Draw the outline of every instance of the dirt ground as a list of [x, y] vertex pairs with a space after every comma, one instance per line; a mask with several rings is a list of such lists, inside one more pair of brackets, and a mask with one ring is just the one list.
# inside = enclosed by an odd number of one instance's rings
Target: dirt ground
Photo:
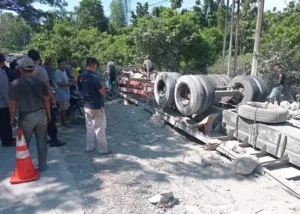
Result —
[[[60, 130], [60, 137], [68, 142], [67, 146], [59, 148], [70, 172], [73, 176], [79, 189], [83, 208], [86, 214], [108, 213], [113, 214], [133, 213], [138, 214], [154, 213], [195, 214], [218, 214], [237, 213], [252, 214], [258, 213], [262, 214], [271, 213], [285, 214], [292, 213], [300, 213], [299, 201], [287, 193], [279, 184], [264, 177], [255, 175], [244, 177], [232, 174], [226, 166], [230, 164], [229, 160], [213, 152], [208, 152], [204, 150], [202, 145], [193, 140], [183, 136], [168, 126], [164, 128], [156, 128], [151, 120], [151, 114], [136, 106], [127, 106], [119, 104], [106, 105], [107, 122], [107, 136], [109, 147], [113, 150], [114, 154], [106, 157], [100, 156], [95, 152], [91, 153], [85, 153], [85, 127], [77, 126], [70, 130]], [[149, 203], [148, 198], [161, 192], [173, 192], [179, 203], [172, 208], [163, 209]], [[202, 157], [211, 157], [221, 166], [203, 166]], [[162, 138], [161, 140], [151, 143], [153, 139]]]

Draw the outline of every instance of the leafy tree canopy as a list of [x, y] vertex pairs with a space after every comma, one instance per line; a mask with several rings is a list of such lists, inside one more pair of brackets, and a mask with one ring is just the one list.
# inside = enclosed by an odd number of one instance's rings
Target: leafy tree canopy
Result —
[[56, 7], [62, 8], [68, 5], [66, 1], [64, 0], [1, 0], [0, 3], [0, 10], [7, 10], [16, 12], [20, 17], [29, 22], [33, 24], [40, 23], [41, 19], [45, 17], [48, 13], [38, 9], [37, 9], [32, 6], [32, 3], [37, 2], [41, 3], [42, 4], [47, 4], [51, 6]]

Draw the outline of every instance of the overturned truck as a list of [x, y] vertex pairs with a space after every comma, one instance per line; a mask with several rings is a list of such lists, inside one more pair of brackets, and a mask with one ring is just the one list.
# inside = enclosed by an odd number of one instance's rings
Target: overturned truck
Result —
[[[231, 79], [224, 75], [186, 75], [182, 76], [178, 73], [166, 72], [160, 72], [156, 78], [154, 85], [154, 93], [155, 99], [160, 109], [158, 112], [163, 119], [174, 124], [180, 123], [191, 130], [198, 130], [204, 123], [205, 134], [213, 138], [215, 133], [210, 133], [218, 127], [222, 133], [218, 132], [217, 136], [222, 136], [231, 137], [237, 139], [244, 146], [250, 146], [260, 150], [261, 154], [266, 153], [282, 161], [288, 162], [300, 167], [300, 136], [299, 129], [293, 126], [288, 120], [289, 112], [284, 108], [265, 102], [267, 97], [267, 86], [265, 82], [262, 78], [255, 76], [237, 76]], [[196, 133], [198, 139], [206, 139]], [[274, 162], [279, 161], [276, 159], [270, 162]]]

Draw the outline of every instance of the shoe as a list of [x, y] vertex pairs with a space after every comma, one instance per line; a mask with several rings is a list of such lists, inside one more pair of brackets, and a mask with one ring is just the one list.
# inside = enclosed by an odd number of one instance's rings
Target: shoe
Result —
[[54, 140], [50, 142], [50, 147], [60, 147], [66, 145], [66, 143], [61, 141], [58, 139]]
[[102, 153], [98, 152], [100, 156], [101, 155], [109, 155], [113, 153], [111, 150], [107, 150], [107, 152]]
[[49, 167], [48, 164], [47, 165], [43, 167], [39, 167], [39, 171], [41, 172], [45, 172], [48, 168]]

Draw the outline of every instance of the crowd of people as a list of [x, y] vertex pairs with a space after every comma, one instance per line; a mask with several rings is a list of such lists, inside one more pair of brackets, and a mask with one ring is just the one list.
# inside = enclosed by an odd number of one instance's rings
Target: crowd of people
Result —
[[[56, 109], [59, 108], [60, 122], [61, 126], [68, 128], [72, 127], [67, 121], [66, 115], [67, 111], [70, 106], [70, 87], [77, 86], [81, 92], [84, 102], [84, 108], [86, 128], [86, 151], [91, 152], [96, 149], [100, 155], [106, 155], [112, 152], [107, 148], [106, 133], [106, 118], [104, 106], [105, 88], [105, 84], [99, 69], [99, 63], [96, 58], [90, 57], [86, 59], [86, 69], [81, 69], [76, 62], [72, 62], [70, 66], [65, 58], [59, 58], [57, 61], [57, 70], [53, 72], [52, 61], [50, 58], [46, 58], [43, 65], [39, 52], [35, 49], [31, 49], [26, 56], [17, 61], [12, 62], [8, 69], [6, 65], [4, 55], [0, 53], [0, 137], [3, 147], [11, 147], [16, 146], [16, 138], [13, 137], [13, 127], [17, 127], [23, 130], [25, 139], [28, 146], [34, 133], [36, 139], [38, 156], [38, 165], [41, 172], [45, 171], [48, 167], [47, 162], [47, 143], [52, 147], [64, 146], [66, 143], [58, 139], [58, 131], [56, 123]], [[107, 85], [111, 88], [116, 77], [116, 71], [113, 63], [108, 63], [108, 71]], [[47, 141], [47, 134], [51, 140]], [[55, 92], [53, 94], [53, 87]]]

